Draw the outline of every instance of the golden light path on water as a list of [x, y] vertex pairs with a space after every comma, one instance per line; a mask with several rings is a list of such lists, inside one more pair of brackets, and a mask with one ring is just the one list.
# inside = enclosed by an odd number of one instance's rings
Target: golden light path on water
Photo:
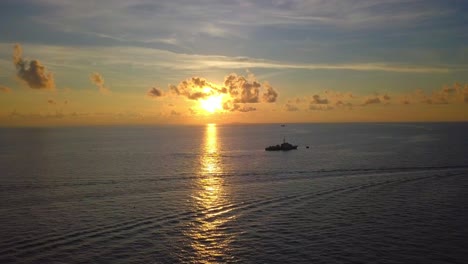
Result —
[[191, 246], [195, 253], [193, 261], [197, 263], [218, 263], [230, 259], [229, 255], [229, 246], [233, 239], [233, 235], [226, 230], [225, 224], [232, 220], [235, 216], [229, 214], [229, 202], [222, 175], [223, 170], [221, 157], [219, 150], [216, 124], [207, 124], [205, 131], [204, 143], [202, 147], [202, 154], [200, 157], [200, 167], [198, 176], [196, 182], [196, 187], [192, 196], [197, 216], [189, 230], [188, 235], [191, 241]]

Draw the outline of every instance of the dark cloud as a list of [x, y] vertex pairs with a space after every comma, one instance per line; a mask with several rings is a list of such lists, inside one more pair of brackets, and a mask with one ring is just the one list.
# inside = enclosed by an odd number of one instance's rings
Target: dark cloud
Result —
[[366, 99], [362, 104], [364, 106], [372, 104], [380, 104], [382, 102], [380, 98], [378, 97], [370, 97]]
[[11, 88], [4, 86], [0, 86], [0, 93], [10, 93], [12, 92]]
[[30, 88], [35, 89], [47, 89], [51, 90], [55, 89], [55, 84], [54, 79], [52, 73], [48, 72], [46, 68], [37, 60], [33, 60], [29, 61], [22, 59], [22, 49], [20, 44], [15, 44], [14, 47], [13, 62], [16, 68], [17, 72], [16, 74], [19, 79], [24, 81]]
[[234, 99], [234, 103], [259, 103], [259, 96], [261, 84], [255, 80], [251, 81], [247, 80], [244, 76], [239, 76], [236, 74], [231, 74], [226, 77], [224, 81], [224, 85], [227, 89], [229, 93]]
[[278, 93], [267, 83], [264, 84], [265, 88], [266, 86], [266, 90], [263, 94], [263, 101], [267, 103], [271, 103], [276, 102], [277, 96], [278, 98]]
[[150, 88], [147, 93], [147, 96], [152, 97], [161, 97], [163, 96], [163, 92], [160, 89], [156, 88], [152, 87], [154, 88]]
[[244, 112], [256, 111], [256, 108], [255, 107], [247, 106], [246, 107], [245, 105], [237, 109], [237, 111]]
[[110, 89], [109, 88], [105, 86], [105, 83], [103, 78], [99, 73], [95, 72], [90, 75], [90, 78], [91, 82], [97, 86], [99, 90], [102, 94], [106, 94], [110, 93]]
[[226, 89], [221, 89], [217, 87], [212, 83], [208, 82], [206, 79], [198, 77], [193, 77], [183, 81], [176, 86], [171, 84], [168, 89], [173, 93], [177, 95], [183, 96], [191, 100], [196, 100], [203, 99], [212, 95], [217, 94], [226, 93]]
[[311, 104], [329, 104], [329, 100], [326, 98], [322, 98], [318, 95], [313, 95], [312, 99]]
[[231, 96], [232, 100], [228, 101], [223, 104], [223, 109], [230, 111], [239, 111], [244, 112], [255, 111], [256, 109], [255, 107], [244, 105], [247, 104], [253, 104], [260, 103], [260, 91], [264, 90], [262, 94], [262, 102], [269, 103], [275, 103], [278, 97], [278, 94], [272, 86], [267, 83], [262, 84], [258, 82], [253, 74], [249, 73], [247, 77], [246, 77], [232, 73], [225, 77], [224, 82], [224, 89], [226, 89], [227, 93]]
[[449, 104], [449, 103], [446, 98], [435, 96], [437, 97], [429, 98], [425, 98], [421, 100], [421, 103], [430, 104]]

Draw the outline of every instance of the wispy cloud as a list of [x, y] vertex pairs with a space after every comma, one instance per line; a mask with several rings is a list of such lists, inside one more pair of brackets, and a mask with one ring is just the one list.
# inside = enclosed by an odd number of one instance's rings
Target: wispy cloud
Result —
[[[118, 66], [127, 65], [132, 67], [145, 68], [152, 67], [157, 69], [178, 70], [228, 69], [226, 70], [245, 69], [276, 69], [325, 70], [334, 71], [338, 70], [361, 71], [374, 71], [408, 73], [445, 73], [461, 71], [468, 71], [468, 65], [419, 65], [385, 62], [321, 63], [298, 63], [263, 59], [247, 57], [241, 57], [177, 53], [164, 50], [147, 48], [127, 47], [66, 47], [39, 45], [28, 45], [28, 48], [35, 53], [45, 54], [49, 63], [57, 67], [68, 67], [71, 65], [84, 69], [97, 61], [104, 66]], [[0, 48], [7, 47], [11, 44], [0, 44]], [[119, 53], [119, 57], [114, 55]], [[68, 64], [63, 64], [64, 60]], [[48, 78], [52, 76], [44, 75]]]

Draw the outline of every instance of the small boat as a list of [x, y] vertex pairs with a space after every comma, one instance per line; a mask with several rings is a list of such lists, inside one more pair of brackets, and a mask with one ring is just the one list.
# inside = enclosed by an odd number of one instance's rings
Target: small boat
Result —
[[285, 139], [284, 137], [283, 142], [281, 145], [276, 145], [270, 146], [266, 148], [265, 147], [265, 151], [287, 151], [295, 149], [297, 149], [298, 146], [297, 145], [293, 145], [285, 141]]

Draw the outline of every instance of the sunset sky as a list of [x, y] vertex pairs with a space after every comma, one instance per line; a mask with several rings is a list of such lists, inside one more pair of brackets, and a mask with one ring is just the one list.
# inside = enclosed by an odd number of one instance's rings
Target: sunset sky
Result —
[[94, 125], [99, 124], [172, 124], [301, 122], [468, 121], [468, 2], [461, 0], [436, 1], [430, 0], [260, 0], [188, 0], [184, 1], [116, 0], [89, 1], [85, 0], [7, 0], [0, 3], [0, 126]]

